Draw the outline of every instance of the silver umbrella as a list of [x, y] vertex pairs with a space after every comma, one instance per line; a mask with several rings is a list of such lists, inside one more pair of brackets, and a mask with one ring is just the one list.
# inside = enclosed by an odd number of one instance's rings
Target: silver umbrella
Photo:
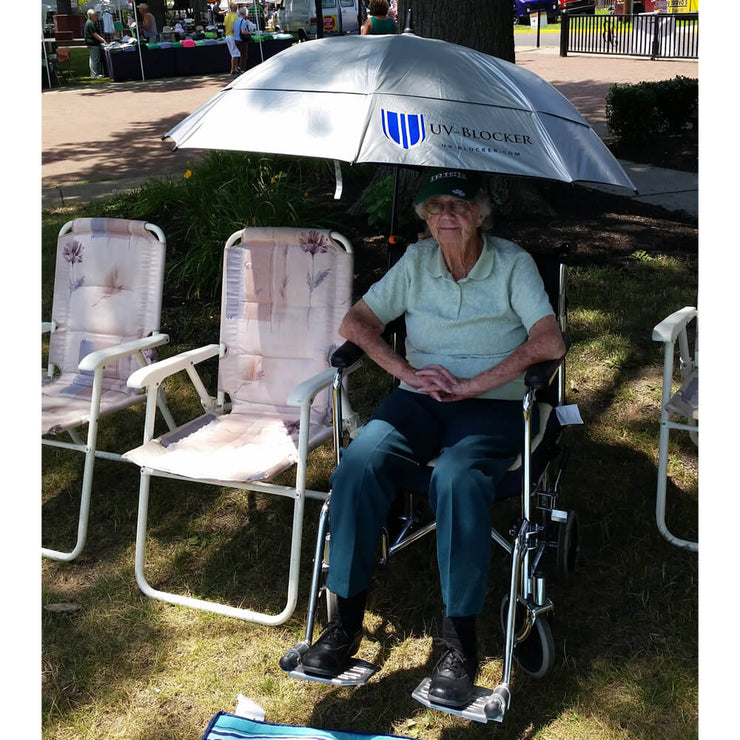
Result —
[[167, 133], [178, 148], [220, 148], [224, 128], [238, 133], [230, 139], [228, 149], [333, 159], [353, 163], [371, 163], [420, 167], [449, 167], [586, 184], [600, 184], [635, 191], [634, 185], [593, 129], [563, 95], [533, 72], [466, 47], [407, 33], [398, 35], [333, 37], [295, 45], [245, 73]]

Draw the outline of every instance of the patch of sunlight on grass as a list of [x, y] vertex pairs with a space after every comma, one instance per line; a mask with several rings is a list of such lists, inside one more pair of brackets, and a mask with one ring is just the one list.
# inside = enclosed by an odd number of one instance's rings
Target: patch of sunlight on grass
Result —
[[671, 660], [661, 655], [643, 655], [624, 661], [613, 660], [606, 656], [599, 658], [593, 665], [590, 675], [583, 679], [585, 691], [580, 692], [581, 699], [574, 708], [578, 715], [599, 717], [607, 727], [629, 731], [627, 735], [605, 735], [605, 737], [650, 737], [656, 740], [677, 740], [695, 738], [698, 719], [696, 700], [696, 666]]
[[531, 736], [540, 740], [626, 740], [633, 736], [626, 728], [612, 727], [604, 723], [603, 719], [594, 713], [582, 713], [572, 709], [567, 709], [545, 728]]
[[592, 335], [598, 332], [605, 332], [612, 328], [612, 318], [606, 311], [599, 309], [587, 307], [574, 307], [568, 311], [568, 324], [571, 331], [576, 334], [582, 334], [586, 336]]

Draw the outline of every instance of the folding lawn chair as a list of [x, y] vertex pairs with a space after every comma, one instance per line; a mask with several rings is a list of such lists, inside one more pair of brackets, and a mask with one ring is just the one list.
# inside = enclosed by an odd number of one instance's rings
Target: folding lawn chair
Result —
[[[699, 370], [698, 355], [698, 313], [695, 307], [684, 307], [664, 319], [654, 327], [652, 337], [654, 341], [662, 342], [664, 346], [664, 359], [660, 427], [657, 490], [656, 495], [656, 520], [659, 530], [668, 541], [683, 549], [698, 551], [698, 542], [679, 538], [670, 532], [666, 523], [666, 503], [669, 432], [680, 430], [687, 431], [694, 444], [698, 444], [698, 374]], [[677, 341], [679, 346], [679, 364], [681, 387], [674, 393], [675, 345]], [[689, 328], [693, 321], [695, 334], [693, 344], [689, 336]]]
[[[224, 250], [220, 343], [194, 349], [137, 371], [129, 380], [130, 387], [147, 389], [149, 404], [143, 445], [125, 454], [124, 458], [141, 466], [141, 476], [136, 550], [136, 580], [142, 591], [151, 598], [255, 622], [276, 625], [284, 622], [293, 614], [297, 598], [304, 505], [306, 497], [325, 499], [327, 493], [306, 489], [307, 453], [333, 436], [332, 403], [327, 389], [336, 377], [328, 359], [339, 342], [338, 327], [351, 302], [353, 263], [350, 243], [339, 233], [288, 228], [246, 228], [230, 236]], [[286, 605], [277, 615], [158, 590], [149, 585], [144, 575], [150, 481], [154, 475], [289, 497], [294, 501]], [[200, 396], [206, 414], [154, 440], [151, 421], [157, 389], [166, 377], [185, 369]], [[194, 365], [218, 355], [219, 361], [217, 397], [210, 397]], [[275, 475], [296, 465], [295, 486], [276, 485], [270, 482]], [[334, 389], [334, 396], [344, 396], [342, 387]], [[351, 409], [345, 404], [350, 424]]]
[[63, 84], [75, 84], [78, 80], [72, 66], [70, 48], [65, 46], [58, 46], [56, 50], [57, 68], [57, 74], [59, 81]]
[[[96, 449], [99, 418], [144, 401], [144, 395], [127, 387], [126, 381], [131, 372], [151, 360], [157, 347], [168, 342], [168, 336], [159, 332], [160, 313], [166, 242], [159, 227], [144, 222], [118, 219], [77, 219], [62, 226], [58, 238], [51, 322], [42, 323], [42, 333], [50, 331], [48, 367], [42, 386], [42, 444], [79, 451], [85, 454], [77, 539], [74, 549], [68, 552], [42, 548], [42, 555], [52, 559], [70, 561], [78, 556], [86, 540], [95, 457], [120, 461], [122, 455]], [[161, 393], [156, 399], [169, 427], [175, 426]], [[63, 432], [69, 433], [72, 443], [51, 438]], [[79, 428], [88, 424], [87, 439], [83, 440]]]

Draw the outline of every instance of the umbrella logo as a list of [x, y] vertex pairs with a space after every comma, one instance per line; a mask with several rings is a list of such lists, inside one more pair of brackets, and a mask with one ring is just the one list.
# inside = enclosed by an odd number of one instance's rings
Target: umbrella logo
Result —
[[424, 120], [423, 115], [399, 113], [381, 109], [382, 130], [385, 136], [403, 149], [409, 149], [425, 140]]

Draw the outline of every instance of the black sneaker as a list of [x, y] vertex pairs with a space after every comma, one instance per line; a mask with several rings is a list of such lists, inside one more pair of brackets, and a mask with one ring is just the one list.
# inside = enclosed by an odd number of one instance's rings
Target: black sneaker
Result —
[[361, 628], [355, 631], [348, 630], [338, 619], [333, 619], [325, 628], [319, 637], [303, 656], [302, 663], [305, 673], [325, 677], [335, 677], [345, 670], [348, 659], [358, 650], [362, 636]]
[[459, 708], [469, 704], [473, 697], [474, 680], [477, 672], [477, 656], [467, 656], [461, 651], [444, 641], [439, 641], [444, 649], [443, 654], [435, 667], [432, 675], [428, 695], [431, 702], [455, 708]]

